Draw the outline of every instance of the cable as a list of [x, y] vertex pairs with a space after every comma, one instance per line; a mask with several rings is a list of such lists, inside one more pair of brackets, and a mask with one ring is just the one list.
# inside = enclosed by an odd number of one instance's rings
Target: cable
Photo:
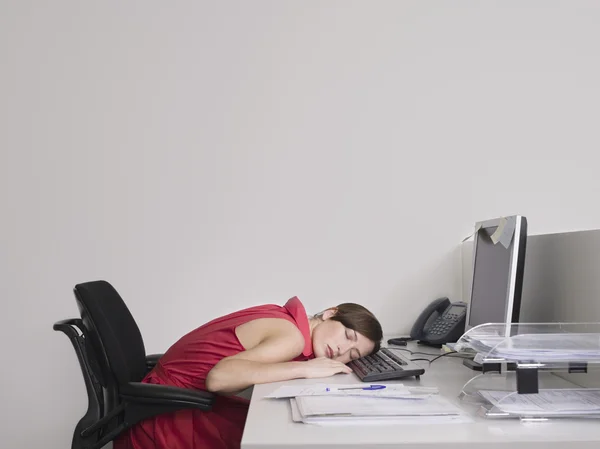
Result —
[[[411, 356], [414, 355], [419, 355], [436, 356], [432, 359], [425, 359], [423, 358], [411, 359], [411, 361], [427, 361], [431, 363], [441, 357], [453, 354], [460, 354], [455, 351], [449, 352], [439, 355], [440, 354], [422, 352], [418, 351], [412, 351], [408, 349], [399, 347], [394, 345], [392, 346], [388, 346], [388, 349], [400, 351], [404, 351], [408, 352]], [[461, 358], [465, 358], [462, 355]]]
[[413, 352], [413, 354], [428, 355], [433, 356], [437, 356], [441, 354], [437, 353], [429, 353], [421, 352], [415, 351], [417, 352]]
[[399, 348], [395, 347], [388, 347], [388, 349], [403, 351], [405, 351], [411, 354], [412, 355], [418, 354], [419, 355], [437, 356], [440, 354], [438, 353], [428, 353], [416, 351], [412, 351], [408, 349]]
[[408, 349], [396, 347], [388, 347], [387, 349], [393, 350], [404, 351], [405, 351], [411, 354], [412, 355], [418, 354], [419, 355], [438, 356], [440, 354], [438, 353], [428, 353], [417, 351], [412, 351]]
[[411, 359], [411, 361], [427, 361], [431, 364], [434, 361], [442, 357], [448, 356], [451, 355], [458, 355], [458, 358], [465, 358], [464, 356], [459, 353], [455, 351], [451, 352], [449, 352], [438, 356], [433, 358], [434, 359], [425, 359], [423, 358]]
[[390, 349], [402, 351], [405, 351], [411, 354], [412, 356], [414, 353], [414, 352], [408, 349], [399, 348], [393, 347], [395, 348], [387, 348]]

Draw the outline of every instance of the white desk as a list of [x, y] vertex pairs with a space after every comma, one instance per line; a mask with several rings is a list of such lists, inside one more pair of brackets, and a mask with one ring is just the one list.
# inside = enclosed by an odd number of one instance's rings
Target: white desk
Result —
[[[546, 448], [595, 449], [600, 448], [600, 420], [589, 419], [524, 423], [514, 419], [492, 420], [475, 415], [472, 409], [466, 408], [474, 419], [474, 423], [456, 424], [433, 424], [419, 425], [324, 427], [292, 422], [289, 401], [263, 398], [283, 383], [255, 385], [241, 445], [242, 449], [332, 449], [351, 448], [378, 449], [382, 448], [455, 449], [495, 449]], [[405, 385], [437, 386], [442, 395], [465, 407], [457, 398], [464, 384], [477, 373], [463, 366], [459, 358], [445, 357], [435, 361], [427, 369], [427, 362], [423, 362], [426, 372], [418, 382], [413, 378], [402, 380]], [[292, 382], [302, 384], [323, 382], [334, 383], [346, 383], [359, 382], [354, 373], [325, 379], [301, 379]], [[435, 353], [434, 349], [409, 344], [409, 350]]]

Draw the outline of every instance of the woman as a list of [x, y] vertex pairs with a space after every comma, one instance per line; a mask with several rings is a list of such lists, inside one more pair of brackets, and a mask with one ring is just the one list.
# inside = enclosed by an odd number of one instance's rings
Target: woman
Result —
[[304, 307], [298, 298], [294, 296], [283, 306], [265, 305], [249, 308], [215, 319], [184, 336], [167, 351], [142, 382], [211, 391], [217, 394], [212, 411], [185, 410], [157, 416], [139, 423], [115, 441], [114, 449], [226, 449], [239, 448], [248, 407], [248, 400], [236, 395], [252, 385], [301, 378], [327, 377], [340, 373], [350, 373], [351, 369], [345, 363], [377, 351], [382, 337], [382, 328], [373, 314], [358, 304], [346, 303], [329, 309], [313, 317], [308, 317]]

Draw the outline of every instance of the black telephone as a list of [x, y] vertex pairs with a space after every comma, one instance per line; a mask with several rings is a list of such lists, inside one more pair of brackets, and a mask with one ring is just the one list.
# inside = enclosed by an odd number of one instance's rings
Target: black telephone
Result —
[[431, 302], [423, 311], [419, 316], [413, 326], [410, 335], [411, 339], [420, 341], [420, 343], [438, 346], [450, 342], [456, 342], [464, 332], [467, 307], [467, 303], [461, 302], [451, 303], [448, 298], [440, 298]]

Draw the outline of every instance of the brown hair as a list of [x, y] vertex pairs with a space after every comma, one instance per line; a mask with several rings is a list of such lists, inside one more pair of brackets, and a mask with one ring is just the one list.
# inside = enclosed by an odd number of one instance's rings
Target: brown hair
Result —
[[351, 303], [343, 303], [336, 307], [337, 311], [330, 319], [334, 320], [339, 322], [348, 328], [354, 330], [375, 343], [372, 353], [379, 351], [383, 334], [381, 325], [375, 316], [367, 309], [359, 304]]

